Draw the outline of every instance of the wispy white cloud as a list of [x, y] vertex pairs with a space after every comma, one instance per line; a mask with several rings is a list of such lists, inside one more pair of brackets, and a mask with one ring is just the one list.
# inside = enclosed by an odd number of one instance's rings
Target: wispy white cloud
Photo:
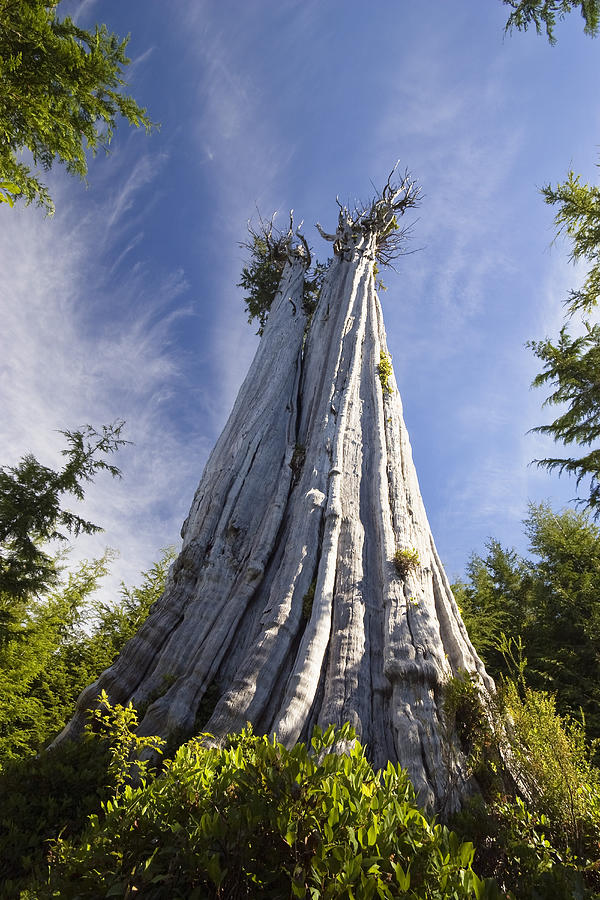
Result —
[[163, 153], [158, 155], [145, 154], [135, 161], [124, 182], [119, 184], [112, 190], [107, 210], [106, 227], [107, 232], [117, 226], [123, 215], [131, 209], [135, 198], [144, 187], [154, 181], [166, 162], [167, 154]]
[[[174, 396], [187, 392], [186, 369], [173, 345], [173, 330], [180, 318], [193, 312], [184, 296], [189, 287], [180, 269], [149, 278], [139, 260], [124, 277], [107, 280], [103, 262], [115, 254], [110, 246], [105, 254], [107, 216], [125, 232], [128, 202], [139, 185], [148, 184], [161, 165], [146, 161], [114, 191], [126, 201], [116, 203], [110, 196], [102, 204], [84, 197], [86, 213], [80, 217], [81, 188], [58, 175], [52, 182], [58, 210], [54, 220], [44, 219], [33, 209], [0, 210], [0, 263], [3, 272], [0, 341], [0, 387], [2, 464], [11, 464], [29, 450], [50, 466], [59, 466], [64, 439], [56, 429], [77, 427], [88, 422], [97, 426], [123, 417], [127, 422], [126, 436], [135, 442], [121, 451], [115, 460], [125, 473], [122, 482], [100, 475], [89, 490], [82, 513], [105, 528], [104, 535], [80, 538], [75, 544], [73, 559], [100, 554], [106, 544], [121, 552], [104, 596], [114, 596], [118, 579], [134, 580], [141, 569], [150, 565], [162, 545], [175, 541], [208, 449], [200, 434], [194, 437], [202, 458], [191, 458], [173, 415]], [[95, 291], [96, 299], [122, 314], [89, 322], [90, 297]], [[135, 236], [126, 250], [134, 252]]]

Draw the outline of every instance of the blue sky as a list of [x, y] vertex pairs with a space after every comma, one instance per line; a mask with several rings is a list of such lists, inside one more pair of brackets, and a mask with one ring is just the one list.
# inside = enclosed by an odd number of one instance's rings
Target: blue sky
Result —
[[413, 253], [383, 276], [389, 290], [380, 296], [422, 490], [436, 542], [451, 578], [461, 574], [472, 550], [481, 552], [488, 536], [525, 550], [520, 523], [530, 500], [562, 506], [576, 494], [574, 483], [528, 466], [530, 459], [553, 452], [551, 443], [526, 431], [550, 417], [541, 407], [544, 393], [528, 389], [537, 367], [524, 342], [558, 332], [563, 298], [582, 276], [568, 261], [568, 246], [553, 239], [552, 212], [539, 197], [539, 186], [563, 179], [570, 167], [596, 182], [600, 125], [599, 42], [586, 38], [577, 12], [558, 25], [555, 48], [533, 33], [503, 36], [508, 9], [498, 0], [376, 0], [369, 4], [355, 0], [224, 0], [218, 3], [146, 0], [62, 0], [61, 9], [74, 13], [85, 28], [100, 20], [121, 35], [131, 33], [130, 90], [162, 127], [150, 136], [120, 127], [109, 155], [91, 160], [87, 188], [56, 168], [46, 178], [58, 210], [51, 220], [33, 208], [0, 209], [1, 314], [0, 343], [1, 462], [8, 465], [30, 450], [50, 466], [59, 462], [60, 429], [125, 419], [131, 444], [119, 454], [122, 481], [99, 478], [87, 495], [86, 514], [106, 528], [101, 536], [77, 541], [74, 559], [99, 553], [107, 544], [121, 552], [105, 590], [108, 597], [122, 577], [130, 584], [178, 534], [211, 447], [223, 425], [256, 347], [255, 329], [246, 323], [239, 281], [247, 219], [293, 208], [318, 258], [326, 258], [329, 248], [313, 228], [316, 221], [331, 230], [336, 219], [336, 200], [366, 199], [399, 159], [421, 182], [424, 198], [415, 218]]

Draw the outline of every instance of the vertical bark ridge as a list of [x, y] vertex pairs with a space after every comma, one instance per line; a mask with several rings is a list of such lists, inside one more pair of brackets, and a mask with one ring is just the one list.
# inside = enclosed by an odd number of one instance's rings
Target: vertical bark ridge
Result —
[[[261, 623], [263, 630], [207, 725], [207, 730], [220, 738], [226, 731], [262, 717], [273, 696], [275, 683], [289, 677], [291, 649], [300, 631], [304, 627], [297, 656], [301, 667], [294, 670], [292, 677], [298, 684], [298, 696], [290, 707], [288, 687], [282, 711], [287, 721], [273, 715], [273, 726], [282, 740], [292, 744], [302, 729], [318, 684], [322, 659], [328, 643], [339, 519], [339, 503], [335, 483], [337, 418], [343, 409], [348, 373], [356, 357], [354, 331], [358, 327], [353, 310], [361, 297], [360, 287], [365, 267], [345, 261], [336, 261], [341, 267], [333, 288], [326, 291], [315, 314], [307, 343], [302, 384], [302, 410], [305, 423], [299, 430], [299, 441], [306, 440], [304, 466], [298, 483], [291, 493], [286, 516], [288, 527], [282, 537], [285, 549], [271, 586], [269, 600]], [[317, 563], [317, 579], [310, 621], [305, 628], [302, 616], [302, 601], [310, 586]], [[305, 716], [295, 713], [298, 703]]]
[[[334, 595], [339, 558], [338, 551], [343, 516], [342, 483], [347, 474], [344, 448], [352, 406], [356, 403], [366, 318], [366, 307], [363, 300], [369, 277], [369, 266], [361, 253], [351, 260], [343, 260], [338, 263], [344, 270], [339, 295], [332, 298], [338, 308], [332, 316], [330, 310], [331, 300], [323, 311], [323, 331], [311, 331], [311, 345], [307, 354], [306, 369], [324, 387], [319, 418], [311, 423], [310, 433], [315, 436], [311, 448], [312, 475], [321, 474], [319, 484], [326, 498], [323, 535], [320, 548], [318, 572], [310, 620], [306, 626], [288, 683], [281, 710], [274, 720], [273, 729], [283, 741], [292, 743], [298, 739], [315, 697], [331, 632]], [[318, 378], [317, 366], [327, 369], [328, 356], [319, 345], [322, 339], [336, 346], [336, 331], [339, 350], [333, 377]], [[328, 702], [331, 678], [327, 677], [324, 684], [324, 705]], [[337, 648], [332, 646], [329, 661], [336, 660]], [[311, 408], [309, 414], [316, 415]]]

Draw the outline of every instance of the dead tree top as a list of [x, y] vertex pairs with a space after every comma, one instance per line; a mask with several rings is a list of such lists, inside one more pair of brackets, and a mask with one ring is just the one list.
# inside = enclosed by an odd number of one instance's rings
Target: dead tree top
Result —
[[242, 242], [240, 246], [252, 250], [256, 241], [264, 243], [266, 254], [271, 261], [282, 266], [287, 261], [293, 261], [294, 257], [304, 260], [307, 268], [311, 265], [311, 254], [307, 240], [301, 232], [302, 221], [294, 228], [293, 210], [290, 210], [289, 219], [289, 225], [287, 231], [279, 230], [274, 223], [277, 213], [275, 212], [268, 221], [263, 219], [259, 214], [257, 227], [248, 222], [248, 230], [251, 240]]
[[384, 187], [371, 201], [363, 204], [356, 204], [352, 210], [336, 199], [339, 208], [338, 225], [336, 234], [328, 234], [317, 222], [316, 226], [323, 238], [333, 243], [334, 254], [343, 255], [345, 251], [352, 251], [363, 237], [374, 237], [374, 257], [381, 265], [390, 266], [393, 260], [405, 252], [405, 247], [412, 225], [400, 227], [398, 220], [407, 210], [418, 206], [420, 199], [420, 187], [407, 169], [399, 180], [394, 179], [398, 166], [398, 162], [390, 174]]

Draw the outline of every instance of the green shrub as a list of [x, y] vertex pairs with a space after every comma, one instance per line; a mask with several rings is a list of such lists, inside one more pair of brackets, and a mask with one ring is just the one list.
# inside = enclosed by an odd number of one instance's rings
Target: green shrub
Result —
[[444, 686], [444, 716], [451, 731], [455, 731], [465, 752], [479, 757], [483, 750], [489, 749], [490, 743], [493, 737], [492, 729], [484, 708], [477, 676], [462, 669], [456, 676], [447, 681]]
[[509, 900], [596, 900], [600, 896], [597, 870], [594, 865], [577, 858], [570, 850], [557, 847], [552, 838], [552, 824], [546, 816], [532, 812], [521, 798], [501, 798], [486, 804], [477, 796], [454, 821], [454, 827], [460, 835], [476, 836], [475, 864], [480, 872], [495, 879]]
[[513, 768], [518, 785], [527, 798], [529, 807], [538, 814], [546, 816], [551, 825], [552, 839], [562, 849], [569, 847], [577, 854], [588, 857], [592, 854], [600, 864], [598, 838], [600, 831], [600, 772], [590, 761], [592, 751], [586, 744], [584, 728], [581, 724], [557, 713], [554, 698], [550, 695], [519, 686], [513, 682], [507, 682], [505, 688], [506, 709], [509, 716], [509, 735]]
[[92, 816], [88, 829], [79, 843], [60, 840], [55, 847], [49, 884], [30, 893], [31, 898], [58, 896], [62, 898], [141, 895], [154, 898], [268, 897], [277, 898], [431, 898], [491, 898], [499, 896], [494, 884], [479, 879], [472, 868], [473, 844], [461, 841], [443, 825], [431, 823], [418, 808], [407, 773], [391, 764], [382, 772], [374, 772], [348, 725], [339, 730], [315, 731], [309, 748], [301, 743], [289, 750], [269, 738], [255, 736], [249, 728], [220, 748], [208, 747], [200, 737], [183, 746], [161, 775], [135, 789], [129, 785], [112, 801], [104, 804], [103, 817]]
[[101, 813], [103, 803], [109, 804], [121, 795], [132, 781], [152, 775], [148, 761], [140, 760], [140, 756], [148, 751], [160, 753], [160, 738], [145, 738], [136, 736], [137, 715], [133, 707], [110, 706], [104, 692], [100, 697], [100, 707], [91, 713], [90, 722], [82, 739], [76, 742], [67, 742], [54, 750], [44, 752], [39, 757], [13, 762], [0, 775], [0, 881], [2, 898], [17, 897], [31, 878], [39, 878], [47, 869], [50, 842], [60, 835], [74, 837], [82, 831], [90, 814]]
[[380, 361], [377, 368], [378, 375], [380, 380], [383, 392], [390, 394], [392, 393], [392, 389], [389, 380], [393, 373], [391, 358], [388, 354], [383, 351], [380, 351]]
[[469, 761], [488, 803], [478, 798], [453, 823], [462, 836], [477, 836], [476, 863], [479, 871], [498, 880], [510, 898], [521, 900], [579, 900], [600, 897], [600, 773], [591, 762], [593, 749], [586, 744], [584, 726], [557, 713], [553, 696], [527, 688], [519, 642], [505, 641], [504, 649], [516, 674], [516, 680], [502, 679], [497, 696], [487, 703], [485, 712], [473, 693], [475, 686], [466, 674], [452, 680], [446, 688], [445, 713], [454, 717], [461, 740], [466, 739]]
[[19, 897], [21, 891], [33, 877], [40, 878], [47, 872], [48, 841], [57, 838], [61, 832], [66, 838], [78, 835], [86, 825], [88, 815], [92, 812], [100, 813], [102, 800], [108, 800], [112, 793], [107, 772], [109, 759], [107, 748], [91, 737], [75, 744], [69, 743], [52, 752], [46, 752], [39, 756], [11, 762], [0, 775], [0, 894], [4, 900]]
[[413, 548], [403, 549], [397, 548], [394, 554], [393, 561], [397, 572], [401, 577], [406, 578], [409, 573], [417, 569], [420, 565], [420, 558], [417, 550]]

